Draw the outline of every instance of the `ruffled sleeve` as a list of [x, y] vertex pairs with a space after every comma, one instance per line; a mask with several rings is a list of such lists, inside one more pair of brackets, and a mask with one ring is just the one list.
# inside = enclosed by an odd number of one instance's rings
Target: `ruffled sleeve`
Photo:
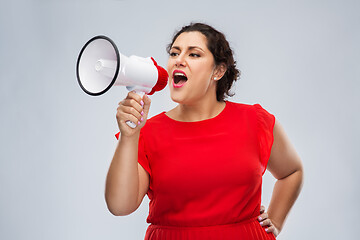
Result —
[[[146, 152], [145, 145], [144, 135], [141, 128], [140, 133], [138, 149], [138, 161], [139, 163], [149, 174], [151, 177], [151, 171], [150, 166]], [[119, 141], [120, 133], [119, 131], [116, 135], [115, 133], [116, 140], [117, 138]]]
[[254, 104], [255, 109], [257, 117], [257, 134], [259, 142], [260, 159], [262, 167], [263, 167], [262, 171], [262, 175], [265, 172], [269, 158], [271, 153], [271, 149], [273, 144], [274, 139], [273, 132], [275, 121], [275, 117], [264, 109], [260, 104]]
[[151, 177], [151, 171], [150, 166], [146, 149], [144, 136], [143, 129], [141, 129], [140, 132], [139, 142], [138, 151], [138, 161], [139, 163], [149, 174]]

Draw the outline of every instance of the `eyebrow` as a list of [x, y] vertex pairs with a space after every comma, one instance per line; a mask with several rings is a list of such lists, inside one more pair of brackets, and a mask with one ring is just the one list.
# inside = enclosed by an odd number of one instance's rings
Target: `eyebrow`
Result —
[[[203, 52], [205, 52], [203, 49], [197, 46], [190, 46], [186, 49], [190, 50], [194, 49], [198, 49], [202, 51]], [[180, 51], [182, 49], [180, 47], [176, 46], [172, 46], [172, 48], [174, 48]]]

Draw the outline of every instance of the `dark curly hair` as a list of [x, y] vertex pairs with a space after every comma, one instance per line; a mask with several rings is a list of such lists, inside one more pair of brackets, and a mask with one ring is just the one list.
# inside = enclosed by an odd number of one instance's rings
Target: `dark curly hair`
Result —
[[210, 51], [214, 57], [215, 62], [216, 66], [221, 64], [225, 64], [226, 68], [226, 72], [222, 78], [217, 81], [216, 89], [216, 93], [217, 101], [224, 101], [224, 98], [235, 95], [229, 91], [233, 84], [240, 76], [240, 71], [236, 67], [236, 62], [233, 57], [233, 52], [228, 43], [223, 33], [220, 32], [208, 25], [203, 23], [191, 23], [188, 25], [183, 27], [180, 31], [176, 32], [173, 38], [171, 43], [167, 47], [167, 52], [170, 53], [170, 49], [177, 38], [181, 33], [197, 31], [201, 33], [206, 37], [207, 41], [207, 46]]

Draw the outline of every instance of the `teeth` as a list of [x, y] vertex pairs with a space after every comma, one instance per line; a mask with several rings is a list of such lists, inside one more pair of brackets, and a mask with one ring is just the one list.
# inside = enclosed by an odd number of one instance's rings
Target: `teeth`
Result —
[[177, 72], [173, 75], [176, 76], [184, 76], [185, 78], [185, 74], [178, 72]]

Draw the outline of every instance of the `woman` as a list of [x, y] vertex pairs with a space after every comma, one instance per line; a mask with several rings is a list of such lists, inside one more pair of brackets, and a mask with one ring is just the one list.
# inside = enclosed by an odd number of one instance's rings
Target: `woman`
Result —
[[[250, 105], [224, 101], [234, 81], [239, 77], [230, 47], [223, 34], [204, 24], [196, 23], [184, 27], [175, 35], [172, 42], [168, 47], [169, 57], [167, 69], [169, 76], [169, 86], [172, 100], [178, 103], [177, 107], [167, 112], [163, 112], [147, 120], [151, 100], [146, 95], [142, 98], [132, 92], [119, 104], [116, 115], [121, 135], [107, 176], [105, 196], [109, 211], [115, 215], [128, 215], [138, 208], [147, 193], [150, 200], [150, 212], [146, 222], [151, 223], [144, 239], [274, 239], [282, 229], [286, 217], [299, 194], [302, 182], [302, 167], [301, 160], [292, 146], [279, 122], [269, 113], [258, 104]], [[261, 186], [262, 176], [267, 168], [277, 180], [267, 213], [261, 205]], [[126, 120], [139, 123], [137, 127], [133, 129], [127, 126]]]

